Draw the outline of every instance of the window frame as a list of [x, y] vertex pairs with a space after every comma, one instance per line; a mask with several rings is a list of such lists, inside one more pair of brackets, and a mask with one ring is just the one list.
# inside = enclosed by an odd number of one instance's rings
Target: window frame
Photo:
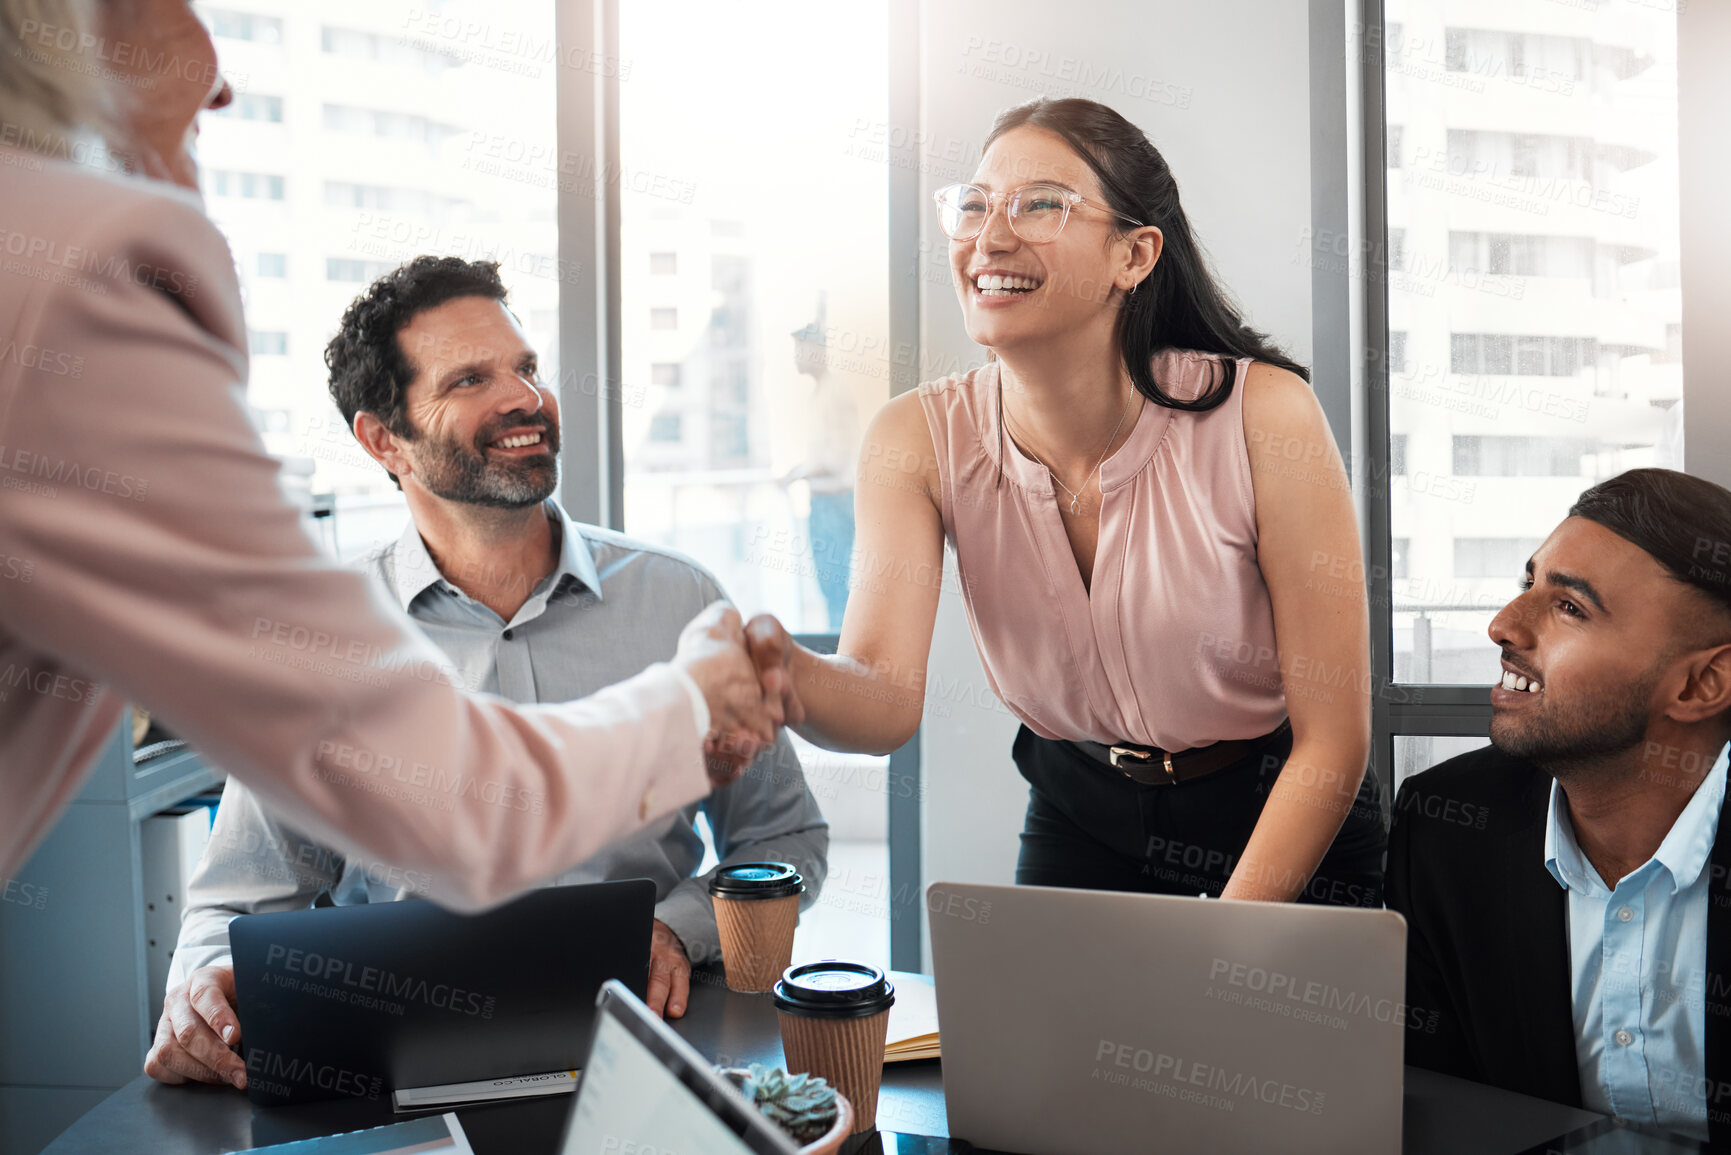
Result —
[[[565, 452], [559, 492], [562, 503], [573, 518], [625, 532], [623, 402], [630, 389], [623, 380], [621, 205], [618, 184], [601, 178], [621, 170], [620, 68], [558, 69], [556, 134], [559, 153], [593, 158], [592, 179], [560, 181], [556, 216], [561, 267], [586, 271], [562, 286], [559, 306], [560, 380], [558, 384]], [[890, 966], [908, 971], [921, 971], [924, 912], [921, 843], [921, 739], [918, 732], [889, 758]], [[916, 348], [919, 340], [919, 156], [910, 142], [886, 165], [889, 194], [889, 334], [892, 348]], [[889, 123], [918, 123], [920, 105], [919, 0], [888, 0]], [[556, 34], [561, 44], [592, 45], [602, 60], [619, 60], [620, 0], [557, 0]], [[918, 358], [891, 366], [891, 396], [917, 386]], [[837, 634], [799, 635], [799, 641], [821, 652], [834, 652]]]
[[[1483, 736], [1489, 739], [1490, 685], [1400, 682], [1394, 679], [1393, 590], [1394, 543], [1390, 486], [1374, 484], [1362, 488], [1372, 672], [1372, 769], [1392, 798], [1394, 784], [1394, 748], [1396, 736]], [[1366, 0], [1362, 7], [1362, 40], [1357, 53], [1363, 130], [1360, 134], [1364, 241], [1366, 259], [1361, 373], [1364, 408], [1364, 441], [1368, 478], [1390, 478], [1392, 447], [1390, 432], [1389, 288], [1384, 241], [1388, 234], [1389, 173], [1387, 168], [1386, 19], [1383, 0]]]

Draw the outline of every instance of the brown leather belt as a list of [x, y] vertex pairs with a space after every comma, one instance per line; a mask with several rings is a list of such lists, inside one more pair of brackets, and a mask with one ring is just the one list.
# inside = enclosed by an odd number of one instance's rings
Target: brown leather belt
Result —
[[1068, 741], [1068, 745], [1141, 785], [1175, 785], [1201, 778], [1237, 761], [1286, 734], [1291, 728], [1288, 720], [1269, 733], [1254, 739], [1224, 741], [1175, 753], [1152, 747], [1123, 743], [1109, 745], [1090, 741]]

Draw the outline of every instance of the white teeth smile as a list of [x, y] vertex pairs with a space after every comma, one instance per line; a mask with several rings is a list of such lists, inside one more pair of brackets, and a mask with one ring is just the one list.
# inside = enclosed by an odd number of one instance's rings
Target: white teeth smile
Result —
[[537, 444], [542, 440], [539, 431], [500, 440], [493, 443], [494, 447], [511, 448], [523, 447]]
[[1505, 669], [1502, 676], [1501, 683], [1503, 689], [1521, 691], [1536, 694], [1542, 692], [1542, 685], [1536, 680], [1530, 680]]
[[976, 275], [975, 282], [977, 291], [982, 295], [997, 296], [1006, 296], [1016, 293], [1030, 291], [1037, 287], [1038, 282], [1030, 278], [1011, 275]]

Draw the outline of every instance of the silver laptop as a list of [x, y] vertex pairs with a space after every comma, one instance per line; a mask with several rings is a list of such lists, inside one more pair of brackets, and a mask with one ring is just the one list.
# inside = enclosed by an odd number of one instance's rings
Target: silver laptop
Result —
[[936, 883], [927, 891], [950, 1135], [984, 1148], [1027, 1155], [1142, 1155], [1151, 1150], [1335, 1155], [1400, 1149], [1404, 1034], [1405, 923], [1395, 912], [1065, 889]]
[[797, 1146], [621, 983], [609, 980], [601, 989], [592, 1039], [560, 1152], [567, 1155], [797, 1155]]

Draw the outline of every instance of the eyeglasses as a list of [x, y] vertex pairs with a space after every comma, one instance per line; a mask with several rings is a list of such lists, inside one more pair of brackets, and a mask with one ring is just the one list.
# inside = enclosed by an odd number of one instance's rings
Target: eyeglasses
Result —
[[968, 241], [978, 236], [985, 226], [994, 204], [999, 201], [1007, 201], [1007, 218], [1014, 234], [1027, 243], [1044, 243], [1054, 240], [1066, 224], [1072, 208], [1083, 205], [1098, 208], [1142, 228], [1143, 223], [1107, 207], [1093, 204], [1080, 194], [1053, 184], [1037, 183], [1023, 186], [1008, 193], [992, 194], [972, 184], [956, 184], [937, 190], [934, 194], [941, 229], [951, 240]]

